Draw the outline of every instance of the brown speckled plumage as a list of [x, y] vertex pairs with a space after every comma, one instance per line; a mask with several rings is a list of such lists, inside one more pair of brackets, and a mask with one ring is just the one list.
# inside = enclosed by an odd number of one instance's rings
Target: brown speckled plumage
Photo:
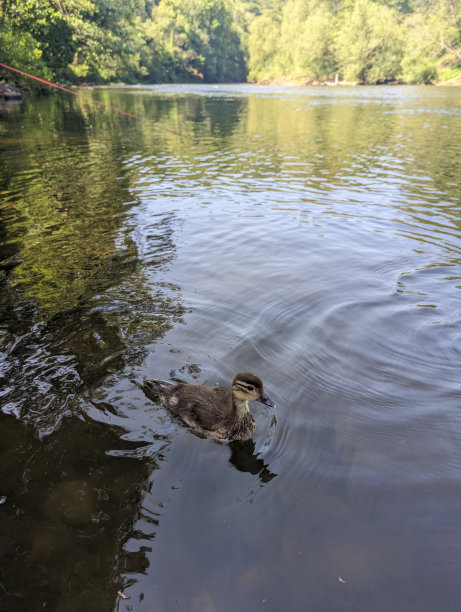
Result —
[[142, 387], [147, 397], [156, 401], [160, 401], [164, 406], [168, 410], [194, 431], [200, 434], [226, 440], [243, 440], [251, 437], [255, 429], [255, 421], [250, 412], [248, 402], [252, 400], [261, 402], [269, 406], [276, 406], [265, 394], [263, 385], [260, 379], [252, 373], [239, 373], [234, 377], [231, 390], [220, 387], [209, 387], [201, 385], [182, 383], [174, 385], [160, 381], [146, 381]]

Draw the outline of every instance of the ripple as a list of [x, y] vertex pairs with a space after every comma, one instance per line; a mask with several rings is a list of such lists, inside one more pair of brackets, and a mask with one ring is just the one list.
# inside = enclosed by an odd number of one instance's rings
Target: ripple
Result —
[[[429, 583], [417, 582], [422, 604], [436, 609], [441, 589], [454, 610], [458, 580], [452, 570], [458, 551], [461, 422], [460, 195], [459, 92], [430, 88], [290, 88], [162, 85], [101, 91], [122, 107], [195, 135], [197, 144], [61, 98], [40, 98], [13, 111], [2, 124], [3, 163], [0, 281], [2, 402], [7, 500], [1, 507], [14, 522], [23, 515], [26, 536], [15, 532], [10, 548], [20, 552], [10, 565], [22, 581], [24, 560], [32, 573], [30, 592], [39, 593], [48, 581], [41, 571], [51, 558], [67, 588], [64, 601], [74, 601], [86, 567], [111, 570], [110, 580], [126, 584], [132, 598], [143, 597], [148, 608], [191, 605], [204, 574], [210, 578], [203, 601], [230, 602], [230, 608], [255, 605], [266, 590], [276, 597], [265, 602], [271, 609], [334, 608], [331, 584], [346, 590], [354, 610], [381, 591], [381, 608], [396, 608], [390, 584], [400, 584], [399, 601], [415, 603], [415, 576], [427, 576], [427, 558], [437, 570]], [[272, 411], [257, 403], [251, 407], [258, 425], [253, 440], [234, 445], [197, 437], [144, 397], [138, 385], [144, 378], [181, 378], [190, 382], [228, 385], [237, 371], [258, 373], [277, 405]], [[91, 512], [73, 536], [48, 503], [58, 494], [65, 507], [80, 490]], [[62, 559], [56, 533], [73, 546], [75, 564]], [[95, 592], [104, 592], [107, 574], [92, 578]], [[9, 568], [4, 587], [14, 592]]]

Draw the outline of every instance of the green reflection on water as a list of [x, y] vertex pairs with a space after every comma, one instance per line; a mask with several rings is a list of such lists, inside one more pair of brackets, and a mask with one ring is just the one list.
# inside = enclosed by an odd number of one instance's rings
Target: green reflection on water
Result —
[[[129, 553], [122, 549], [135, 521], [147, 477], [156, 468], [153, 459], [129, 459], [126, 453], [141, 446], [121, 439], [124, 430], [86, 419], [85, 404], [103, 381], [142, 359], [147, 346], [183, 317], [179, 289], [166, 281], [155, 282], [155, 276], [174, 256], [171, 215], [164, 215], [151, 222], [151, 237], [156, 243], [147, 268], [143, 270], [129, 220], [137, 204], [129, 190], [129, 175], [122, 162], [124, 145], [116, 137], [120, 122], [89, 107], [59, 98], [26, 101], [24, 109], [13, 109], [2, 124], [5, 164], [1, 179], [2, 213], [0, 232], [2, 243], [0, 310], [1, 314], [0, 347], [2, 351], [2, 408], [0, 433], [1, 467], [2, 522], [0, 529], [0, 601], [2, 609], [29, 610], [35, 609], [72, 610], [88, 609], [111, 610], [122, 584], [121, 573], [142, 571], [146, 564], [145, 552]], [[96, 408], [112, 410], [111, 406], [92, 402]]]
[[[123, 430], [89, 420], [85, 413], [86, 404], [117, 414], [110, 402], [96, 401], [108, 379], [121, 380], [144, 358], [148, 348], [183, 318], [181, 289], [162, 275], [176, 256], [175, 229], [178, 215], [172, 210], [149, 220], [149, 256], [144, 255], [135, 236], [139, 203], [132, 186], [149, 181], [173, 181], [182, 197], [197, 187], [203, 200], [211, 197], [206, 188], [226, 180], [235, 186], [225, 196], [246, 194], [245, 206], [261, 206], [254, 193], [300, 185], [300, 193], [286, 203], [280, 195], [280, 209], [305, 220], [325, 206], [338, 218], [361, 218], [362, 201], [351, 195], [349, 211], [334, 209], [334, 196], [327, 203], [323, 194], [351, 186], [370, 196], [378, 207], [381, 181], [396, 174], [392, 216], [403, 209], [406, 223], [393, 230], [412, 239], [419, 248], [434, 244], [453, 250], [458, 245], [449, 239], [461, 230], [459, 203], [460, 149], [452, 134], [460, 119], [446, 121], [457, 108], [450, 95], [439, 102], [436, 94], [423, 98], [417, 113], [400, 88], [378, 98], [363, 88], [363, 97], [351, 93], [320, 96], [303, 95], [213, 97], [99, 90], [91, 94], [115, 106], [157, 122], [174, 131], [165, 132], [71, 98], [59, 97], [31, 100], [2, 118], [0, 147], [5, 161], [0, 179], [2, 195], [0, 296], [2, 368], [1, 452], [7, 460], [1, 464], [2, 505], [0, 595], [7, 609], [40, 609], [44, 603], [54, 609], [112, 609], [122, 574], [142, 574], [147, 564], [146, 550], [127, 554], [122, 545], [133, 532], [146, 482], [158, 464], [145, 458], [130, 459], [127, 452], [140, 446], [123, 441]], [[267, 483], [275, 476], [250, 445], [232, 447], [231, 464]], [[397, 292], [408, 292], [412, 281], [401, 275]], [[434, 223], [449, 208], [447, 223]], [[461, 261], [453, 255], [448, 264], [456, 267]], [[175, 190], [161, 185], [160, 196]], [[196, 145], [180, 134], [200, 139]], [[198, 375], [199, 363], [187, 375]], [[184, 196], [177, 207], [188, 205]], [[413, 196], [426, 195], [415, 203]]]

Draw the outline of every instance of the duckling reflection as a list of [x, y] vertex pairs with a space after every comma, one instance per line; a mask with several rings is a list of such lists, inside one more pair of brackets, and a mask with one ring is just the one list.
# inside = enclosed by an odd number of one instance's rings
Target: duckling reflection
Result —
[[267, 483], [277, 475], [269, 470], [267, 464], [259, 457], [259, 453], [255, 454], [255, 442], [252, 439], [248, 440], [230, 442], [229, 446], [231, 450], [231, 456], [229, 460], [240, 472], [248, 472], [254, 475], [258, 475], [262, 483]]
[[157, 380], [145, 381], [142, 388], [148, 398], [162, 403], [164, 407], [197, 434], [230, 441], [250, 439], [255, 429], [255, 421], [249, 409], [249, 401], [258, 401], [270, 407], [275, 407], [275, 403], [265, 394], [262, 381], [255, 375], [247, 372], [236, 374], [233, 380], [231, 390], [220, 387], [209, 387], [202, 385], [184, 383], [172, 384]]

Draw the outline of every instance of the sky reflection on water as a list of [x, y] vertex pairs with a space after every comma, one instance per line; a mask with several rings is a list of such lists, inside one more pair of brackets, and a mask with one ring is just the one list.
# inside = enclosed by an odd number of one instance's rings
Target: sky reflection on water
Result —
[[[341, 89], [153, 86], [94, 91], [104, 101], [188, 135], [187, 140], [60, 96], [30, 101], [0, 117], [3, 154], [1, 296], [2, 404], [0, 443], [6, 460], [0, 470], [0, 510], [5, 516], [1, 537], [0, 601], [10, 609], [192, 610], [225, 612], [229, 610], [424, 611], [457, 609], [460, 593], [460, 486], [461, 228], [459, 177], [461, 173], [461, 101], [455, 89], [402, 87]], [[197, 438], [144, 397], [136, 384], [148, 377], [228, 385], [235, 372], [246, 370], [257, 372], [278, 408], [253, 407], [258, 428], [252, 442], [231, 445]], [[120, 589], [131, 599], [117, 598]]]

